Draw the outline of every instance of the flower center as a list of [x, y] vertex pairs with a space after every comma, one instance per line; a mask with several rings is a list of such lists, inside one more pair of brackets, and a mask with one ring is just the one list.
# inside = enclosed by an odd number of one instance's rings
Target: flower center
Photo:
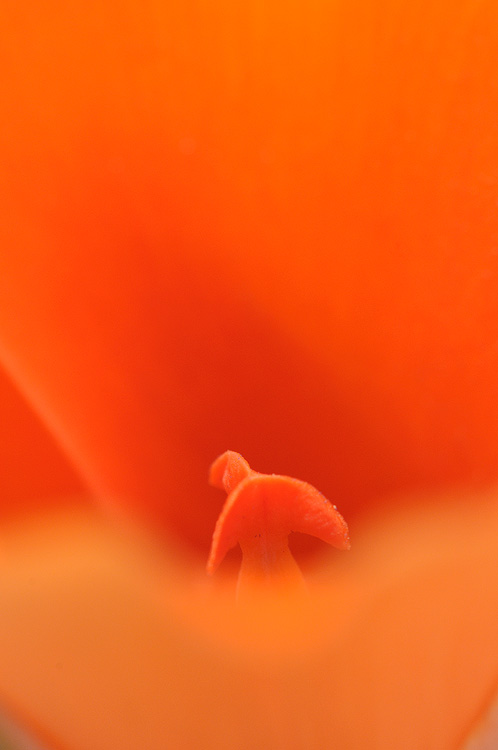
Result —
[[249, 591], [257, 592], [279, 587], [303, 589], [304, 580], [300, 570], [289, 549], [288, 536], [293, 531], [312, 535], [340, 549], [350, 549], [347, 524], [337, 510], [325, 497], [309, 484], [286, 476], [261, 474], [252, 470], [241, 455], [232, 451], [226, 451], [212, 464], [210, 472], [210, 484], [226, 491], [228, 496], [216, 525], [207, 566], [207, 574], [213, 574], [229, 550], [239, 544], [242, 551], [242, 561], [238, 583], [238, 595], [242, 596]]

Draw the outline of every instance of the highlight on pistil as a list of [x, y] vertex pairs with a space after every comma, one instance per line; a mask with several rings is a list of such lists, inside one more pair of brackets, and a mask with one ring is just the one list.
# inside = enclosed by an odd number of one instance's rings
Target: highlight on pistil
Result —
[[213, 462], [209, 476], [209, 484], [226, 491], [228, 496], [215, 527], [207, 567], [208, 574], [212, 575], [216, 570], [229, 550], [239, 544], [242, 551], [242, 561], [238, 583], [238, 592], [247, 590], [262, 591], [279, 586], [301, 587], [304, 581], [300, 570], [289, 549], [288, 536], [292, 531], [311, 535], [341, 550], [348, 550], [350, 546], [347, 524], [336, 508], [321, 493], [308, 483], [285, 476], [261, 474], [253, 470], [241, 455], [233, 451], [226, 451]]

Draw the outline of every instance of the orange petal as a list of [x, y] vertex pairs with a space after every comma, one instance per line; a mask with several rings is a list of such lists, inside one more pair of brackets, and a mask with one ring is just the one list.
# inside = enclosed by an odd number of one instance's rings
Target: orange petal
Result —
[[24, 7], [6, 3], [0, 10], [4, 70], [0, 94], [7, 115], [1, 120], [2, 168], [0, 291], [2, 340], [25, 392], [34, 395], [59, 439], [98, 491], [146, 514], [157, 524], [204, 546], [219, 508], [203, 489], [203, 469], [215, 447], [235, 444], [281, 471], [305, 476], [349, 507], [362, 507], [391, 489], [448, 483], [480, 483], [496, 477], [498, 408], [496, 204], [495, 72], [498, 14], [495, 4], [401, 4], [395, 0], [327, 3], [288, 6], [283, 26], [281, 6], [255, 2], [234, 7], [223, 0], [187, 11], [183, 2], [133, 4], [87, 2], [75, 22], [60, 0]]
[[492, 750], [498, 746], [498, 703], [495, 690], [493, 696], [490, 705], [486, 705], [484, 714], [480, 719], [476, 727], [474, 727], [471, 735], [463, 745], [461, 750]]
[[246, 624], [218, 596], [207, 596], [168, 560], [159, 561], [89, 516], [53, 517], [43, 525], [23, 525], [2, 534], [0, 549], [0, 695], [69, 750], [131, 749], [141, 745], [146, 727], [148, 748], [180, 747], [241, 748], [307, 747], [313, 750], [329, 746], [332, 739], [339, 747], [454, 750], [468, 733], [495, 685], [498, 663], [494, 614], [498, 607], [497, 498], [491, 496], [456, 498], [444, 508], [428, 497], [411, 512], [373, 518], [357, 531], [355, 547], [347, 557], [338, 556], [312, 585], [309, 606], [285, 599], [265, 613], [263, 603]]
[[76, 496], [81, 493], [82, 483], [57, 444], [27, 402], [22, 397], [5, 372], [0, 369], [0, 412], [1, 416], [0, 437], [0, 520], [30, 510], [76, 501]]

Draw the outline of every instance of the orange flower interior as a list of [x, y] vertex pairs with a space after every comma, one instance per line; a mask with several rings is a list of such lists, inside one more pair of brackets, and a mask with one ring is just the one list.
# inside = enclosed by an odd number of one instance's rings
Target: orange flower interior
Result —
[[[0, 77], [0, 361], [50, 435], [50, 439], [7, 381], [0, 384], [4, 438], [0, 538], [0, 696], [69, 750], [149, 747], [224, 748], [337, 747], [454, 750], [496, 686], [498, 586], [496, 493], [481, 490], [496, 483], [498, 459], [498, 141], [496, 134], [498, 3], [467, 0], [344, 0], [276, 1], [93, 0], [73, 5], [64, 0], [0, 2], [2, 73]], [[345, 510], [356, 543], [348, 555], [327, 554], [313, 576], [309, 610], [297, 608], [292, 597], [280, 611], [261, 609], [241, 624], [202, 567], [221, 502], [205, 485], [205, 465], [227, 445], [237, 445], [260, 469], [304, 476]], [[122, 540], [120, 527], [102, 529], [87, 509], [92, 502], [137, 518], [162, 540], [167, 561], [137, 555]], [[372, 513], [391, 498], [392, 514]]]
[[308, 3], [257, 0], [235, 5], [229, 0], [195, 4], [195, 12], [181, 0], [136, 2], [90, 1], [72, 15], [62, 0], [0, 4], [4, 74], [0, 78], [2, 164], [0, 214], [0, 321], [2, 362], [84, 477], [105, 501], [135, 512], [167, 536], [172, 534], [205, 555], [219, 510], [218, 498], [205, 490], [204, 466], [228, 445], [236, 445], [262, 469], [305, 477], [328, 497], [338, 497], [349, 520], [390, 493], [456, 485], [485, 485], [496, 477], [498, 434], [497, 166], [495, 53], [498, 45], [498, 4], [458, 1], [404, 3], [399, 0], [312, 0]]

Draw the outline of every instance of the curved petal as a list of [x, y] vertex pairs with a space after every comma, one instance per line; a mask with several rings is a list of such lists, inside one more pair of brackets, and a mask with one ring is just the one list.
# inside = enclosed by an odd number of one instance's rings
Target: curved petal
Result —
[[0, 410], [1, 416], [0, 439], [0, 516], [1, 520], [29, 510], [44, 509], [69, 502], [76, 502], [76, 496], [81, 493], [82, 483], [57, 445], [3, 370], [0, 370]]
[[497, 416], [496, 163], [494, 96], [498, 12], [494, 3], [424, 3], [411, 7], [393, 0], [307, 4], [287, 7], [283, 24], [280, 5], [256, 1], [235, 7], [224, 0], [190, 9], [183, 3], [88, 3], [73, 13], [60, 0], [20, 7], [4, 2], [0, 17], [5, 45], [1, 94], [7, 114], [1, 124], [4, 191], [1, 202], [0, 323], [5, 361], [93, 486], [116, 501], [145, 509], [157, 522], [207, 546], [218, 503], [204, 491], [203, 470], [213, 452], [233, 445], [260, 466], [305, 476], [345, 509], [397, 488], [446, 482], [480, 482], [496, 475]]
[[462, 747], [462, 750], [492, 750], [497, 745], [498, 739], [498, 712], [496, 698], [496, 691], [493, 691], [493, 698], [491, 704], [486, 705], [485, 712], [477, 726]]
[[345, 748], [453, 750], [466, 735], [495, 684], [498, 662], [495, 614], [498, 604], [496, 532], [498, 528], [495, 492], [487, 497], [457, 499], [444, 510], [429, 497], [412, 511], [366, 522], [346, 565], [333, 561], [322, 582], [315, 580], [308, 607], [301, 598], [260, 603], [247, 619], [222, 597], [189, 584], [170, 561], [155, 562], [89, 515], [53, 518], [38, 526], [25, 524], [3, 536], [0, 555], [0, 694], [18, 711], [69, 750], [106, 750], [110, 747], [137, 748], [147, 735], [147, 748], [213, 748], [324, 748], [332, 741]]

